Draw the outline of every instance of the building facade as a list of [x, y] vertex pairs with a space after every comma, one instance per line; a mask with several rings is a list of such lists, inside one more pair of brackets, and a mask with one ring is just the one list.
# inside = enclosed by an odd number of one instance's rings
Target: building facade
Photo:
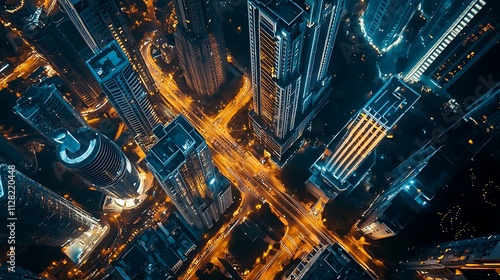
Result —
[[310, 0], [305, 2], [305, 7], [304, 16], [306, 21], [304, 45], [304, 53], [301, 64], [301, 72], [304, 73], [302, 92], [299, 104], [301, 108], [300, 113], [306, 116], [310, 115], [311, 113], [315, 116], [324, 105], [321, 105], [330, 97], [332, 76], [328, 71], [335, 40], [338, 32], [345, 3], [345, 0], [335, 1], [318, 1]]
[[409, 65], [408, 69], [404, 72], [404, 80], [408, 82], [416, 82], [421, 81], [432, 88], [445, 90], [459, 78], [500, 40], [500, 4], [496, 1], [477, 0], [473, 1], [442, 1], [439, 7], [419, 34], [420, 42], [416, 42], [410, 52], [410, 57], [414, 58]]
[[138, 45], [131, 33], [125, 20], [121, 10], [115, 2], [111, 0], [79, 0], [75, 1], [65, 0], [59, 0], [60, 4], [67, 13], [69, 17], [84, 40], [93, 53], [96, 54], [114, 40], [118, 43], [123, 52], [127, 57], [144, 85], [149, 93], [156, 93], [158, 90], [154, 81], [139, 50]]
[[410, 270], [414, 270], [421, 276], [438, 279], [459, 280], [469, 279], [467, 276], [468, 272], [484, 272], [483, 278], [477, 275], [472, 279], [487, 279], [489, 274], [496, 275], [495, 270], [500, 269], [500, 236], [496, 235], [487, 236], [456, 241], [441, 243], [421, 248], [414, 256], [400, 263], [404, 268]]
[[211, 0], [206, 1], [198, 0], [174, 0], [176, 14], [178, 18], [178, 23], [176, 32], [174, 32], [177, 55], [187, 83], [191, 89], [201, 96], [209, 96], [218, 92], [227, 79], [226, 71], [227, 57], [221, 19], [217, 1]]
[[[15, 234], [15, 240], [16, 244], [35, 244], [49, 246], [62, 247], [74, 240], [79, 238], [83, 234], [99, 226], [99, 222], [88, 213], [52, 191], [27, 177], [27, 176], [5, 164], [0, 164], [0, 204], [3, 210], [1, 211], [0, 216], [6, 221], [13, 216], [18, 218], [15, 222], [16, 228], [21, 230], [17, 230]], [[11, 185], [15, 185], [15, 207], [8, 203], [8, 197], [12, 194], [11, 189]], [[14, 215], [10, 216], [7, 215], [9, 210], [14, 208]], [[4, 227], [2, 232], [8, 229]]]
[[113, 41], [86, 62], [92, 73], [102, 86], [109, 101], [117, 111], [122, 120], [127, 126], [143, 149], [147, 150], [154, 142], [152, 135], [152, 128], [160, 122], [148, 97], [148, 93], [131, 64], [116, 42]]
[[380, 195], [375, 199], [363, 215], [360, 221], [356, 226], [363, 234], [373, 240], [376, 240], [393, 236], [406, 226], [414, 215], [434, 197], [434, 190], [422, 185], [420, 181], [417, 177], [420, 173], [427, 165], [429, 161], [435, 154], [437, 150], [432, 146], [428, 146], [416, 152], [392, 171], [387, 179], [391, 181], [390, 186]]
[[218, 173], [213, 164], [209, 148], [200, 133], [181, 115], [166, 126], [158, 125], [154, 131], [158, 141], [151, 149], [145, 160], [153, 174], [188, 224], [201, 231], [211, 228], [224, 212], [232, 203], [232, 194], [227, 179]]
[[420, 95], [408, 87], [401, 80], [392, 77], [346, 125], [332, 140], [327, 146], [322, 156], [309, 168], [313, 174], [308, 180], [307, 185], [310, 192], [317, 197], [322, 197], [328, 200], [334, 199], [338, 194], [356, 186], [368, 171], [374, 163], [373, 152], [379, 143], [404, 115], [408, 112], [415, 102], [419, 99]]
[[64, 129], [58, 130], [54, 141], [59, 143], [57, 150], [57, 156], [59, 161], [70, 171], [76, 175], [87, 184], [94, 187], [101, 192], [110, 197], [121, 200], [133, 199], [138, 197], [143, 192], [144, 188], [137, 169], [127, 158], [117, 145], [105, 136], [95, 130], [83, 128], [71, 133]]
[[19, 100], [14, 108], [14, 113], [19, 116], [24, 120], [43, 136], [52, 142], [56, 132], [59, 128], [65, 128], [72, 131], [82, 128], [89, 128], [88, 124], [69, 102], [68, 103], [52, 83], [51, 85], [31, 86]]
[[250, 124], [256, 136], [273, 154], [280, 156], [284, 153], [282, 147], [289, 133], [295, 126], [301, 86], [300, 64], [305, 33], [305, 23], [302, 17], [303, 9], [294, 2], [276, 2], [276, 6], [270, 2], [248, 1], [251, 68], [253, 96], [253, 108], [250, 114]]
[[283, 156], [302, 134], [306, 127], [328, 101], [331, 90], [331, 76], [328, 72], [333, 46], [338, 29], [345, 1], [305, 1], [303, 7], [292, 1], [256, 1], [248, 1], [248, 9], [253, 100], [253, 108], [250, 112], [250, 125], [257, 138], [273, 156], [280, 161]]

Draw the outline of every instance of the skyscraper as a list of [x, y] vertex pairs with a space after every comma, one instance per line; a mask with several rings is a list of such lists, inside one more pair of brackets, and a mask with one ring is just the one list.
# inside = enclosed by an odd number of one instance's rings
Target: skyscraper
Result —
[[310, 169], [313, 174], [309, 179], [307, 183], [309, 191], [318, 197], [323, 197], [327, 200], [335, 198], [338, 194], [356, 186], [373, 164], [373, 153], [378, 144], [414, 104], [419, 99], [420, 95], [405, 85], [401, 80], [392, 77], [346, 125], [332, 140], [327, 146], [324, 153], [313, 165]]
[[301, 135], [303, 131], [313, 118], [327, 102], [331, 89], [331, 76], [327, 72], [336, 35], [345, 1], [305, 1], [303, 8], [293, 1], [265, 1], [253, 0], [248, 2], [248, 12], [250, 35], [250, 48], [253, 100], [253, 108], [249, 114], [251, 127], [257, 138], [275, 158], [279, 160]]
[[53, 84], [50, 85], [31, 86], [19, 100], [14, 108], [14, 112], [22, 118], [44, 137], [52, 142], [56, 132], [59, 128], [65, 128], [71, 132], [80, 128], [89, 128], [87, 123], [71, 104], [67, 102]]
[[342, 14], [346, 0], [324, 1], [307, 0], [305, 3], [304, 17], [307, 22], [304, 43], [304, 55], [301, 60], [301, 72], [304, 73], [304, 79], [300, 104], [301, 108], [300, 112], [306, 116], [305, 119], [309, 119], [307, 125], [312, 119], [327, 102], [331, 91], [331, 83], [332, 75], [328, 73], [332, 53], [337, 33], [340, 25]]
[[111, 0], [78, 0], [74, 1], [66, 0], [59, 0], [59, 2], [87, 44], [94, 54], [98, 52], [114, 40], [116, 41], [129, 60], [135, 70], [149, 93], [154, 93], [158, 91], [154, 81], [148, 70], [144, 60], [133, 37], [121, 11], [115, 2]]
[[232, 195], [228, 180], [218, 173], [213, 164], [209, 149], [204, 139], [187, 120], [184, 116], [180, 115], [166, 126], [159, 125], [153, 129], [158, 141], [151, 149], [145, 159], [150, 169], [185, 220], [198, 230], [205, 230], [211, 228], [232, 202]]
[[[391, 174], [392, 179], [389, 187], [381, 195], [376, 198], [364, 214], [360, 221], [356, 226], [364, 235], [369, 237], [374, 240], [390, 237], [395, 235], [407, 225], [416, 213], [432, 199], [437, 189], [443, 187], [446, 182], [440, 179], [448, 179], [449, 176], [442, 177], [449, 173], [441, 168], [443, 162], [435, 160], [427, 167], [431, 159], [436, 154], [437, 150], [432, 146], [428, 146], [419, 150], [393, 170]], [[430, 176], [429, 171], [434, 171], [431, 178], [436, 183], [430, 184], [422, 177]]]
[[148, 98], [148, 94], [144, 86], [129, 61], [116, 42], [112, 41], [102, 51], [94, 55], [87, 63], [92, 73], [104, 89], [109, 101], [117, 111], [122, 120], [132, 132], [138, 142], [144, 149], [148, 149], [154, 142], [151, 133], [154, 126], [160, 122]]
[[86, 44], [91, 50], [93, 53], [97, 53], [100, 49], [98, 44], [93, 37], [86, 25], [83, 21], [81, 17], [79, 16], [78, 11], [74, 8], [73, 4], [79, 3], [77, 1], [63, 0], [58, 0], [59, 3], [67, 14], [69, 18], [74, 25]]
[[94, 187], [98, 190], [106, 195], [119, 200], [136, 199], [144, 190], [144, 186], [142, 182], [137, 169], [130, 162], [116, 144], [100, 133], [90, 129], [83, 128], [71, 133], [64, 129], [58, 130], [54, 140], [59, 143], [57, 150], [57, 156], [59, 161], [70, 171], [71, 171], [87, 184]]
[[93, 77], [80, 55], [73, 45], [61, 31], [58, 25], [64, 19], [55, 17], [64, 16], [59, 14], [49, 18], [41, 8], [35, 8], [33, 4], [28, 1], [23, 1], [22, 8], [12, 10], [12, 14], [8, 12], [4, 13], [12, 23], [18, 30], [22, 30], [23, 35], [50, 64], [57, 72], [73, 93], [80, 98], [86, 107], [95, 107], [102, 102], [101, 95], [102, 91], [99, 85]]
[[476, 0], [472, 1], [443, 1], [419, 35], [421, 42], [415, 42], [409, 56], [413, 58], [404, 74], [404, 80], [408, 82], [422, 81], [432, 88], [446, 89], [462, 76], [465, 72], [497, 43], [500, 38], [500, 5], [497, 1]]
[[[3, 210], [0, 212], [0, 216], [7, 222], [9, 217], [18, 217], [15, 221], [16, 228], [21, 230], [16, 230], [15, 234], [16, 244], [35, 244], [60, 247], [65, 246], [73, 240], [78, 238], [84, 233], [90, 231], [96, 227], [99, 227], [98, 221], [88, 213], [57, 194], [34, 181], [18, 171], [5, 164], [0, 164], [0, 204]], [[15, 207], [8, 203], [8, 197], [11, 196], [11, 187], [15, 185]], [[13, 211], [13, 215], [7, 215], [9, 211]], [[2, 232], [8, 229], [4, 226]]]
[[227, 58], [221, 20], [218, 7], [218, 2], [213, 0], [175, 0], [174, 3], [178, 22], [177, 29], [175, 33], [175, 42], [180, 65], [184, 72], [187, 83], [191, 89], [201, 96], [208, 96], [218, 92], [221, 87], [226, 81], [225, 66], [227, 62]]
[[363, 16], [364, 31], [370, 42], [381, 51], [384, 52], [388, 50], [400, 37], [416, 11], [421, 0], [402, 1], [396, 0], [369, 0], [366, 11]]
[[487, 279], [488, 274], [497, 275], [496, 270], [500, 269], [500, 235], [492, 235], [482, 237], [466, 239], [457, 241], [446, 242], [424, 247], [417, 251], [415, 255], [400, 263], [405, 269], [414, 270], [419, 274], [426, 277], [434, 279], [445, 279], [464, 280], [468, 279], [468, 274], [472, 272], [477, 273], [484, 272], [483, 277], [476, 274], [476, 277], [470, 279]]
[[303, 10], [295, 2], [287, 1], [279, 1], [275, 3], [255, 1], [248, 1], [251, 67], [253, 96], [253, 108], [250, 112], [250, 124], [256, 136], [274, 154], [279, 157], [284, 153], [283, 146], [289, 146], [284, 143], [289, 131], [293, 130], [296, 120], [302, 75], [301, 77], [299, 70], [305, 29], [305, 24], [302, 18]]

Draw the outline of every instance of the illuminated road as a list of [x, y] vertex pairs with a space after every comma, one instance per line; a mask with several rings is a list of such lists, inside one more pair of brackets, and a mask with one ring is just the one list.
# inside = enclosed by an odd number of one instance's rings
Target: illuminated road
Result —
[[[254, 157], [244, 151], [229, 134], [226, 127], [213, 122], [212, 118], [207, 117], [205, 113], [192, 103], [192, 99], [185, 94], [181, 93], [173, 81], [166, 78], [164, 82], [156, 80], [163, 100], [172, 108], [173, 112], [182, 113], [205, 138], [211, 150], [216, 165], [228, 178], [240, 182], [239, 186], [246, 194], [255, 193], [259, 198], [264, 199], [272, 205], [273, 211], [285, 218], [289, 226], [297, 229], [304, 234], [304, 238], [307, 243], [316, 245], [320, 243], [325, 245], [337, 242], [343, 247], [369, 272], [375, 276], [374, 270], [381, 271], [381, 263], [376, 262], [350, 242], [347, 238], [343, 239], [327, 230], [324, 226], [303, 204], [287, 193], [285, 187], [275, 175], [273, 170], [264, 166]], [[141, 49], [142, 55], [146, 60], [149, 68], [152, 73], [157, 71], [161, 73], [150, 54], [150, 43]], [[232, 114], [222, 112], [224, 119], [230, 119], [237, 111], [236, 106], [229, 109]], [[188, 279], [194, 276], [195, 270], [191, 270], [187, 277]], [[285, 254], [281, 254], [284, 258]]]
[[47, 64], [41, 57], [37, 52], [31, 52], [27, 58], [19, 65], [13, 70], [14, 71], [0, 80], [0, 89], [6, 88], [8, 85], [8, 83], [17, 78], [21, 77], [25, 79], [31, 74], [39, 67]]
[[250, 101], [252, 94], [251, 92], [250, 81], [248, 74], [237, 62], [233, 60], [231, 56], [228, 56], [228, 61], [232, 63], [236, 68], [244, 74], [242, 78], [243, 80], [243, 86], [238, 92], [231, 103], [227, 104], [224, 109], [220, 112], [214, 117], [211, 119], [215, 120], [215, 124], [226, 128], [228, 123], [238, 110], [244, 106], [244, 105]]

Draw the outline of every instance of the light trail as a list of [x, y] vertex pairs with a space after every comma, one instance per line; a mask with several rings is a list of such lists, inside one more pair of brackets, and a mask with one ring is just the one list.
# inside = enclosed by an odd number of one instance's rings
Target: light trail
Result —
[[[229, 133], [226, 126], [222, 128], [213, 122], [214, 118], [208, 117], [201, 109], [192, 105], [191, 98], [180, 92], [176, 85], [168, 80], [161, 82], [156, 80], [163, 100], [177, 113], [182, 113], [205, 138], [212, 152], [214, 161], [221, 172], [232, 175], [235, 180], [243, 184], [242, 191], [247, 195], [257, 194], [272, 204], [273, 210], [283, 216], [290, 226], [294, 226], [302, 231], [308, 244], [316, 245], [320, 243], [324, 245], [337, 243], [342, 247], [370, 274], [373, 279], [378, 279], [373, 269], [381, 270], [382, 265], [372, 260], [347, 239], [343, 239], [329, 231], [297, 200], [286, 193], [282, 184], [273, 174], [273, 170], [264, 166], [253, 156], [247, 156], [243, 150], [236, 143]], [[141, 51], [151, 71], [162, 72], [155, 63], [150, 54], [151, 43], [147, 43]], [[215, 119], [225, 118], [231, 119], [238, 110], [235, 106], [224, 109]], [[263, 170], [260, 182], [253, 177]], [[195, 271], [191, 270], [187, 278], [193, 277]], [[240, 94], [248, 91], [240, 90]], [[238, 102], [239, 106], [245, 105]]]

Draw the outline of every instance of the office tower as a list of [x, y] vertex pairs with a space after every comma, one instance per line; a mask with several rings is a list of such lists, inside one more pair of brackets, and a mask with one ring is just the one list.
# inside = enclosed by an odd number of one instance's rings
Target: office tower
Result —
[[[443, 170], [441, 161], [432, 162], [427, 171], [423, 171], [429, 163], [438, 150], [432, 146], [428, 146], [419, 150], [393, 170], [390, 174], [391, 180], [389, 187], [380, 195], [376, 198], [365, 212], [356, 227], [366, 236], [374, 240], [390, 237], [395, 235], [407, 225], [416, 213], [432, 199], [436, 190], [444, 186], [445, 182], [437, 179], [444, 178], [442, 174], [448, 174], [447, 171]], [[435, 172], [431, 178], [437, 183], [429, 185], [422, 180], [423, 176], [429, 176], [429, 170]]]
[[232, 194], [227, 179], [218, 173], [213, 164], [209, 149], [204, 139], [187, 120], [182, 114], [166, 126], [159, 125], [153, 130], [158, 141], [151, 149], [145, 159], [150, 169], [185, 220], [198, 230], [210, 229], [214, 222], [218, 221], [223, 212], [227, 209], [232, 202]]
[[384, 52], [388, 50], [391, 46], [393, 44], [397, 42], [416, 11], [421, 0], [402, 1], [396, 0], [369, 0], [366, 11], [362, 17], [364, 32], [370, 43], [376, 47], [379, 51]]
[[421, 43], [415, 42], [413, 48], [410, 52], [410, 58], [414, 58], [404, 75], [404, 80], [408, 82], [422, 81], [432, 88], [445, 90], [458, 79], [475, 63], [497, 43], [500, 38], [500, 4], [496, 1], [474, 0], [476, 1], [443, 1], [440, 6], [420, 33]]
[[365, 175], [374, 163], [374, 150], [380, 142], [421, 96], [409, 88], [399, 79], [392, 77], [345, 126], [332, 140], [327, 146], [322, 156], [309, 168], [313, 174], [309, 179], [307, 183], [308, 190], [317, 197], [324, 197], [327, 201], [333, 199], [340, 193], [355, 187]]
[[31, 86], [19, 100], [14, 108], [14, 113], [19, 116], [34, 128], [38, 132], [52, 142], [56, 132], [59, 128], [65, 128], [71, 132], [80, 128], [89, 128], [87, 123], [71, 104], [67, 102], [53, 84], [50, 85]]
[[221, 20], [218, 8], [218, 2], [213, 0], [175, 0], [174, 2], [178, 23], [174, 34], [176, 47], [180, 65], [184, 72], [187, 83], [191, 89], [201, 96], [210, 96], [217, 92], [226, 81], [225, 66], [227, 62], [227, 58]]
[[67, 169], [75, 174], [87, 184], [92, 186], [106, 195], [119, 200], [124, 200], [133, 199], [139, 196], [145, 190], [136, 167], [132, 165], [117, 145], [105, 136], [91, 129], [83, 128], [71, 133], [64, 129], [59, 130], [54, 140], [59, 143], [57, 150], [57, 155], [58, 159]]
[[253, 108], [249, 114], [251, 127], [259, 141], [263, 143], [272, 156], [280, 161], [287, 151], [301, 135], [303, 131], [313, 118], [327, 102], [331, 89], [331, 76], [327, 72], [336, 35], [345, 1], [304, 1], [305, 10], [293, 1], [264, 1], [254, 0], [248, 2], [248, 9], [253, 100]]
[[152, 128], [160, 122], [148, 98], [148, 94], [144, 86], [127, 58], [116, 42], [113, 41], [87, 61], [87, 63], [92, 73], [101, 85], [109, 101], [117, 111], [122, 120], [132, 132], [137, 141], [145, 149], [147, 149], [155, 142], [151, 135]]
[[94, 54], [98, 52], [101, 49], [97, 43], [76, 10], [72, 3], [76, 1], [64, 0], [58, 0], [59, 3], [67, 14], [69, 18], [74, 25], [86, 44]]
[[33, 166], [33, 161], [30, 157], [20, 150], [10, 142], [4, 137], [3, 133], [0, 133], [0, 160], [7, 163], [13, 164], [17, 166], [26, 170]]
[[144, 85], [149, 93], [156, 93], [158, 90], [153, 79], [139, 50], [138, 45], [130, 31], [121, 10], [113, 0], [59, 0], [60, 4], [66, 12], [78, 31], [84, 39], [89, 48], [96, 54], [114, 40], [118, 43], [123, 52], [127, 57]]
[[265, 144], [266, 148], [273, 154], [280, 158], [291, 144], [286, 143], [286, 137], [295, 127], [300, 93], [301, 81], [302, 77], [299, 71], [305, 32], [305, 23], [302, 17], [303, 10], [294, 2], [288, 1], [267, 2], [249, 1], [248, 7], [252, 85], [253, 93], [253, 108], [249, 114], [251, 127], [259, 141]]
[[[14, 221], [17, 230], [15, 232], [15, 240], [16, 244], [35, 244], [60, 247], [65, 246], [73, 240], [80, 238], [83, 234], [99, 226], [98, 221], [88, 213], [57, 194], [29, 178], [20, 172], [13, 169], [8, 165], [0, 163], [0, 204], [3, 210], [0, 215], [5, 222]], [[8, 203], [8, 197], [12, 195], [10, 191], [13, 184], [15, 187], [15, 207]], [[18, 218], [15, 220], [9, 220], [10, 217]], [[2, 232], [6, 231], [7, 227], [3, 227]], [[11, 216], [9, 211], [14, 211]]]
[[[402, 262], [401, 265], [408, 270], [414, 270], [419, 274], [429, 279], [488, 279], [488, 273], [491, 276], [499, 274], [494, 270], [500, 269], [500, 235], [491, 235], [482, 237], [466, 239], [462, 240], [442, 243], [424, 247], [417, 251], [415, 255]], [[468, 274], [476, 274], [476, 278], [468, 278]], [[483, 278], [477, 274], [483, 272]]]
[[18, 30], [22, 30], [23, 35], [50, 64], [57, 72], [73, 93], [80, 98], [86, 107], [97, 107], [101, 102], [101, 89], [99, 85], [92, 76], [78, 52], [73, 45], [61, 31], [58, 25], [64, 20], [59, 13], [49, 18], [41, 8], [33, 10], [29, 8], [32, 4], [27, 3], [31, 1], [23, 1], [23, 8], [17, 9], [13, 13], [3, 12], [7, 17]]
[[337, 33], [340, 25], [342, 14], [346, 0], [328, 1], [323, 1], [307, 0], [305, 4], [304, 18], [307, 23], [306, 26], [303, 52], [304, 54], [301, 59], [301, 71], [303, 74], [303, 80], [302, 95], [299, 104], [301, 108], [300, 112], [308, 119], [306, 126], [327, 102], [331, 91], [331, 83], [332, 75], [328, 73], [328, 69]]

